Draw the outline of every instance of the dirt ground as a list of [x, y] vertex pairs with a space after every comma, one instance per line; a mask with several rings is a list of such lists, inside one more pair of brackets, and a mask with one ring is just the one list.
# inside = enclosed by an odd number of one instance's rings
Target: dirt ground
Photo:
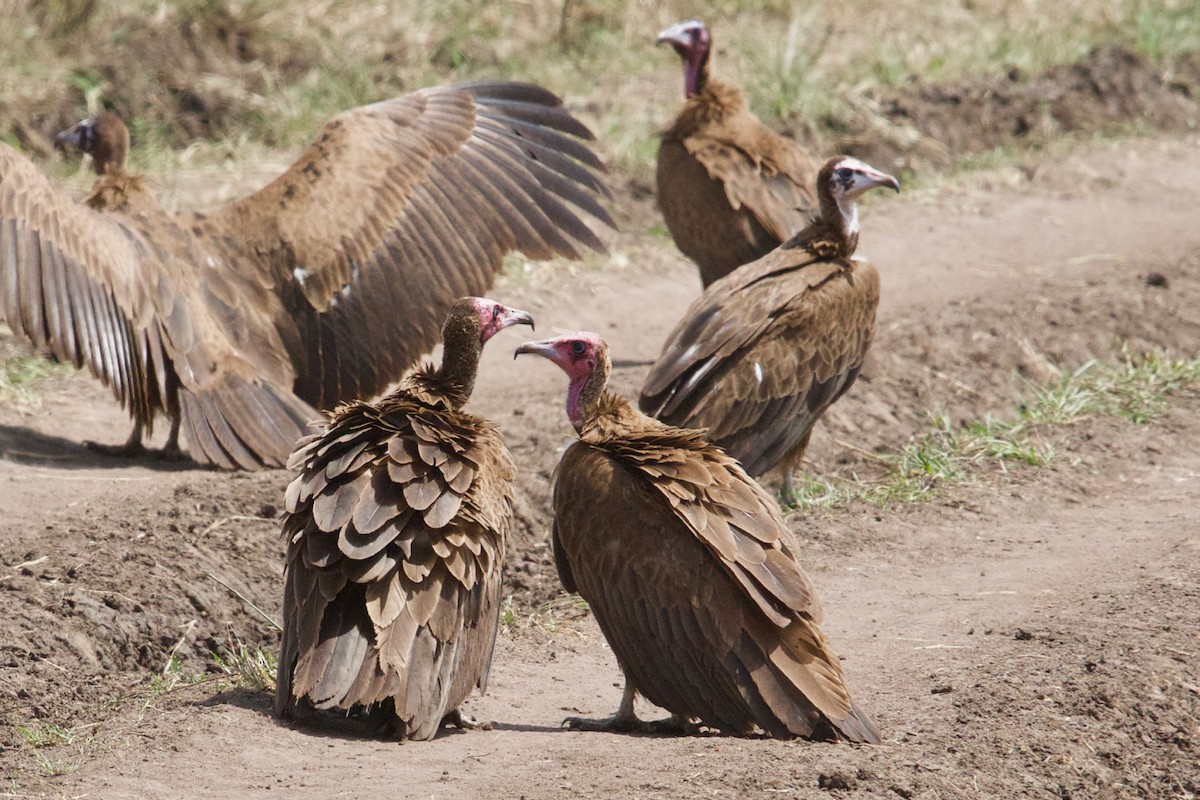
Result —
[[[234, 641], [274, 648], [279, 637], [253, 606], [279, 618], [282, 557], [277, 520], [286, 474], [222, 474], [175, 464], [112, 461], [84, 450], [82, 440], [122, 441], [129, 422], [102, 387], [85, 375], [50, 378], [38, 388], [42, 400], [0, 407], [0, 797], [491, 797], [1195, 798], [1200, 783], [1200, 400], [1181, 400], [1168, 415], [1144, 427], [1116, 419], [1087, 419], [1055, 434], [1056, 460], [1049, 469], [983, 472], [976, 484], [944, 488], [926, 502], [882, 508], [861, 504], [788, 516], [827, 612], [826, 632], [842, 657], [852, 690], [885, 734], [882, 747], [862, 747], [709, 736], [672, 738], [573, 733], [558, 727], [564, 715], [606, 715], [619, 701], [621, 676], [587, 611], [561, 597], [548, 549], [548, 476], [570, 431], [563, 409], [564, 379], [551, 365], [509, 357], [521, 337], [504, 335], [489, 344], [472, 408], [498, 421], [519, 465], [519, 524], [508, 567], [513, 621], [501, 631], [488, 695], [470, 700], [468, 711], [494, 723], [492, 731], [445, 734], [432, 742], [400, 745], [341, 731], [316, 731], [279, 724], [270, 715], [270, 693], [228, 688], [209, 653]], [[885, 280], [874, 369], [819, 427], [810, 453], [813, 471], [870, 474], [876, 450], [894, 450], [928, 427], [929, 410], [940, 407], [954, 422], [1012, 412], [1029, 385], [1087, 361], [1155, 347], [1190, 356], [1200, 351], [1200, 140], [1175, 138], [1101, 145], [1023, 168], [980, 173], [955, 186], [875, 199], [864, 211], [861, 253], [876, 262]], [[674, 321], [700, 289], [693, 269], [663, 238], [630, 232], [616, 237], [604, 267], [553, 264], [503, 278], [492, 295], [535, 314], [542, 335], [586, 326], [606, 335], [618, 360], [614, 385], [633, 393]], [[71, 729], [72, 741], [35, 749], [22, 729], [43, 730]], [[6, 332], [0, 335], [0, 359], [29, 352]], [[627, 223], [654, 213], [647, 202], [621, 209]]]

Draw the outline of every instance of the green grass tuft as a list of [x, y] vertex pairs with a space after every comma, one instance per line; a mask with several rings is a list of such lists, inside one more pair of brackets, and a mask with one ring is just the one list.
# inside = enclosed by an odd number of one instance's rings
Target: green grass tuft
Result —
[[28, 405], [38, 406], [40, 400], [36, 391], [38, 384], [49, 378], [70, 376], [75, 370], [73, 366], [50, 360], [40, 356], [18, 356], [5, 361], [0, 367], [0, 402], [7, 404]]
[[806, 475], [796, 490], [795, 505], [801, 508], [828, 508], [861, 499], [879, 505], [921, 500], [941, 486], [974, 481], [988, 465], [1006, 472], [1010, 468], [1042, 468], [1054, 462], [1057, 456], [1053, 441], [1054, 430], [1096, 416], [1118, 417], [1142, 425], [1165, 413], [1176, 398], [1195, 397], [1200, 389], [1200, 358], [1174, 360], [1159, 352], [1135, 355], [1125, 348], [1121, 362], [1106, 364], [1093, 360], [1053, 384], [1033, 387], [1030, 398], [1019, 406], [1016, 419], [1004, 420], [991, 417], [955, 427], [944, 413], [933, 413], [931, 431], [899, 452], [878, 456], [886, 468], [880, 477], [870, 478]]

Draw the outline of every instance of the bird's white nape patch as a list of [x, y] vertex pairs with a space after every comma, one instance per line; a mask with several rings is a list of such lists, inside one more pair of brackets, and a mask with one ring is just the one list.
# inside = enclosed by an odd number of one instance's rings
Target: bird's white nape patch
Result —
[[297, 266], [293, 270], [293, 276], [302, 286], [311, 275], [309, 271], [302, 267]]
[[846, 234], [848, 236], [853, 236], [858, 234], [859, 226], [859, 217], [857, 205], [853, 200], [840, 200], [838, 206], [842, 216]]
[[761, 363], [756, 361], [754, 364], [755, 377], [760, 385], [764, 379], [764, 375]]

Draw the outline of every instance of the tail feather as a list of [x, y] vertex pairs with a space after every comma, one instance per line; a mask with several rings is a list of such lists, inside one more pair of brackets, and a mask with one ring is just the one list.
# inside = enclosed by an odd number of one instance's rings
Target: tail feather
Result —
[[181, 413], [188, 436], [189, 452], [196, 461], [228, 469], [253, 470], [285, 466], [297, 441], [309, 432], [309, 423], [321, 416], [316, 410], [290, 392], [266, 383], [247, 382], [233, 376], [226, 376], [217, 388], [199, 395], [182, 390], [179, 396]]

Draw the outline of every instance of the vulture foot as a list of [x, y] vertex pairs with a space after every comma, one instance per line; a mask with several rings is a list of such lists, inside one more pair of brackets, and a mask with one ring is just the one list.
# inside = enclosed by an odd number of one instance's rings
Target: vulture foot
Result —
[[179, 428], [179, 420], [174, 420], [167, 441], [161, 450], [148, 448], [143, 444], [143, 425], [136, 421], [130, 436], [124, 444], [112, 445], [85, 440], [83, 445], [91, 451], [118, 458], [148, 458], [169, 461], [185, 460], [187, 457], [180, 448], [178, 440]]
[[478, 721], [473, 717], [462, 712], [461, 709], [456, 709], [442, 717], [442, 726], [453, 726], [465, 730], [492, 730], [492, 723], [489, 721]]
[[674, 715], [666, 719], [650, 721], [642, 720], [633, 714], [625, 714], [620, 711], [611, 716], [599, 719], [591, 719], [579, 717], [567, 717], [562, 724], [570, 730], [604, 732], [668, 735], [693, 735], [699, 732], [700, 726], [684, 716]]

